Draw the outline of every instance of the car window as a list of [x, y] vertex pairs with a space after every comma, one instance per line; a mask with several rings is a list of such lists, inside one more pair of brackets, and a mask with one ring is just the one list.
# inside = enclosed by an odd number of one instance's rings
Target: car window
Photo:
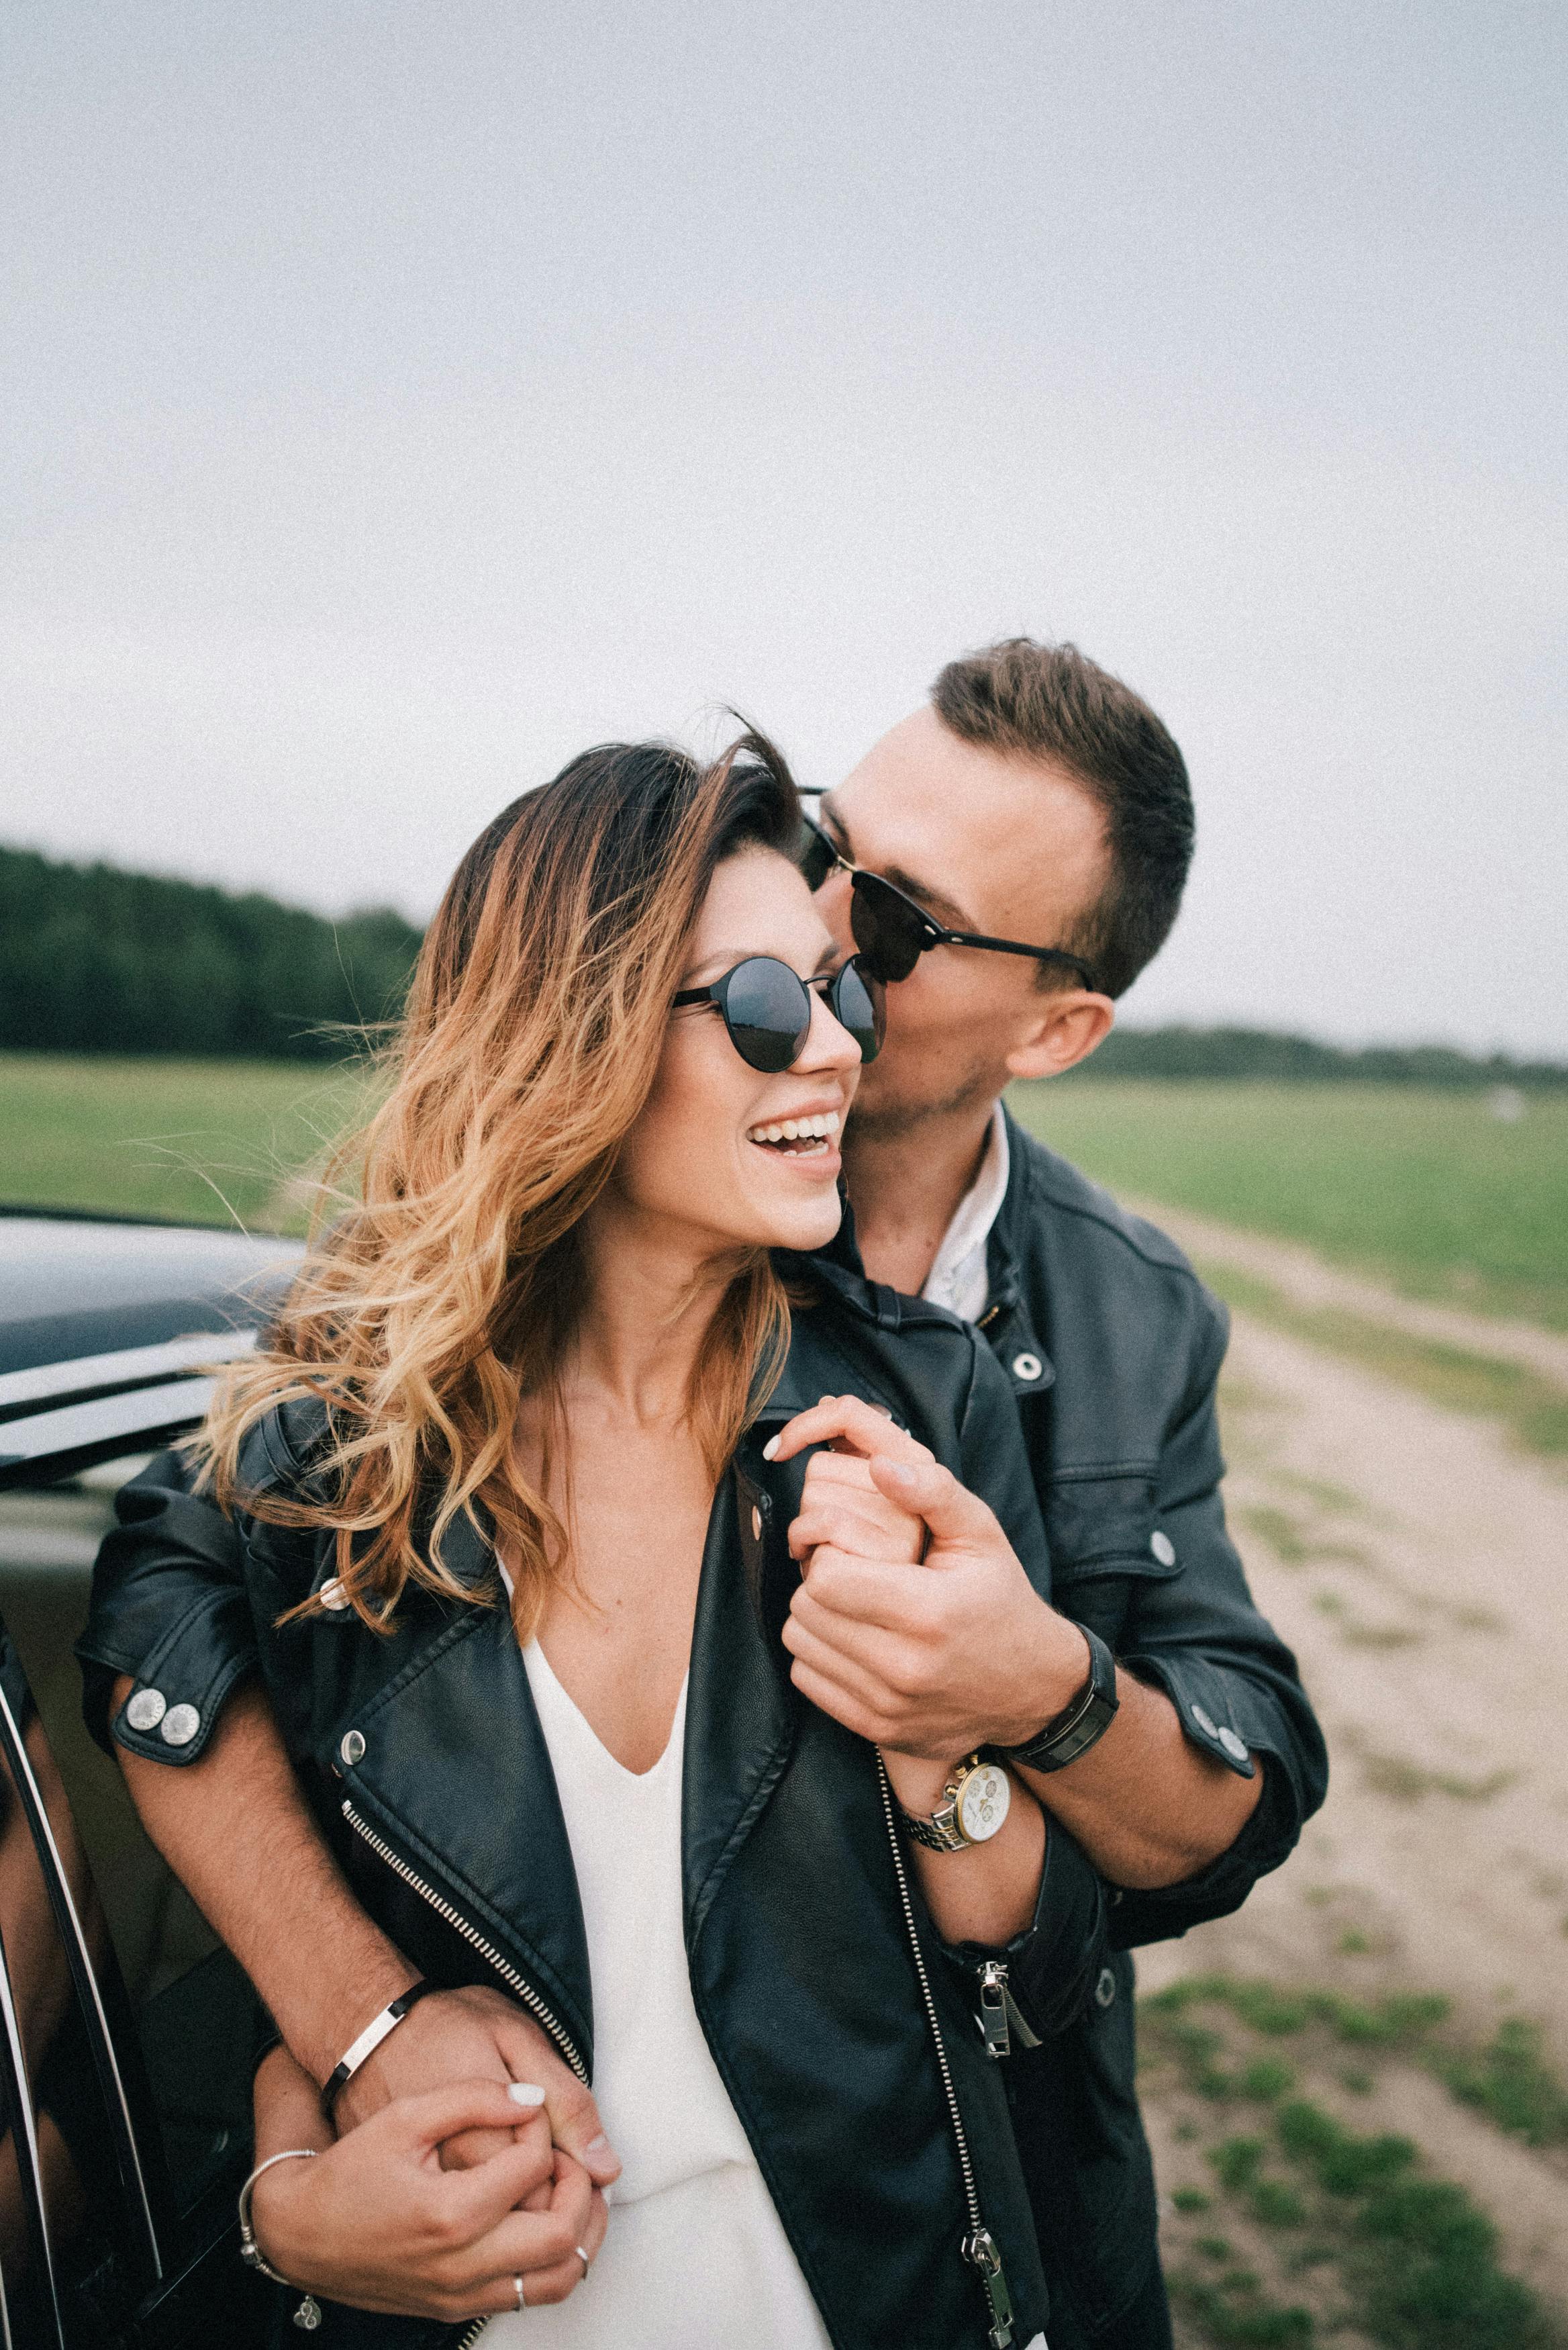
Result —
[[50, 1487], [0, 1492], [0, 1619], [36, 1716], [37, 1742], [57, 1778], [63, 1835], [75, 1842], [92, 1913], [108, 1997], [123, 2002], [119, 2030], [134, 2043], [136, 2081], [128, 2089], [151, 2141], [147, 2155], [153, 2201], [176, 2219], [243, 2173], [250, 2137], [249, 2080], [260, 2015], [254, 1992], [141, 1830], [119, 1771], [90, 1738], [81, 1717], [81, 1674], [72, 1651], [86, 1617], [92, 1565], [119, 1484], [145, 1464], [143, 1456], [106, 1463]]

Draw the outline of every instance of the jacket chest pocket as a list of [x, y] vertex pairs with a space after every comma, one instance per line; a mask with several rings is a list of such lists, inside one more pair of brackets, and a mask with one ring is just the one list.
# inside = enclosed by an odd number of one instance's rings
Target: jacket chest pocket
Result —
[[1053, 1483], [1044, 1499], [1044, 1515], [1051, 1555], [1053, 1604], [1064, 1615], [1088, 1627], [1119, 1654], [1129, 1615], [1143, 1587], [1179, 1576], [1183, 1565], [1155, 1506], [1153, 1472], [1127, 1471], [1064, 1474]]

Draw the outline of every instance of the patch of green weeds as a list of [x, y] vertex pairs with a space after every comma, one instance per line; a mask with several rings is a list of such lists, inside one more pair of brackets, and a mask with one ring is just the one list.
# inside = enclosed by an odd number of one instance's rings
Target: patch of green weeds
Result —
[[1215, 2170], [1222, 2185], [1233, 2192], [1250, 2185], [1258, 2173], [1265, 2150], [1264, 2141], [1261, 2137], [1238, 2136], [1228, 2138], [1209, 2150], [1207, 2158]]
[[1171, 2272], [1168, 2281], [1173, 2305], [1202, 2329], [1211, 2342], [1229, 2350], [1293, 2350], [1314, 2342], [1314, 2329], [1311, 2313], [1299, 2305], [1282, 2305], [1265, 2295], [1251, 2272], [1239, 2271], [1216, 2282], [1178, 2269]]
[[1364, 1567], [1370, 1562], [1362, 1547], [1322, 1534], [1299, 1514], [1276, 1504], [1264, 1503], [1245, 1506], [1238, 1513], [1241, 1523], [1266, 1544], [1283, 1565], [1295, 1566], [1328, 1562]]
[[1361, 2327], [1387, 2350], [1539, 2350], [1562, 2338], [1533, 2293], [1498, 2267], [1496, 2230], [1459, 2187], [1417, 2175], [1417, 2150], [1410, 2140], [1392, 2135], [1359, 2137], [1305, 2099], [1282, 2108], [1277, 2126], [1282, 2150], [1324, 2194], [1347, 2208], [1341, 2267]]
[[1427, 1770], [1405, 1758], [1365, 1751], [1362, 1757], [1363, 1778], [1369, 1788], [1402, 1802], [1414, 1802], [1437, 1792], [1464, 1802], [1488, 1802], [1515, 1783], [1518, 1773], [1504, 1768], [1470, 1778]]
[[[1407, 2137], [1357, 2132], [1298, 2094], [1292, 2068], [1270, 2050], [1246, 2054], [1233, 2030], [1211, 2032], [1192, 2010], [1220, 2008], [1257, 2035], [1279, 2039], [1314, 2025], [1347, 2048], [1396, 2052], [1427, 2064], [1496, 2125], [1537, 2144], [1568, 2143], [1568, 2093], [1542, 2059], [1536, 2028], [1516, 2018], [1502, 2022], [1485, 2049], [1462, 2055], [1434, 2037], [1450, 2012], [1440, 1995], [1397, 1993], [1370, 2002], [1214, 1974], [1186, 1978], [1144, 2003], [1149, 2044], [1179, 2067], [1184, 2086], [1220, 2100], [1251, 2099], [1257, 2126], [1221, 2137], [1206, 2150], [1216, 2191], [1188, 2188], [1173, 2199], [1177, 2211], [1221, 2219], [1226, 2210], [1269, 2233], [1280, 2291], [1289, 2295], [1291, 2277], [1323, 2272], [1314, 2293], [1317, 2319], [1240, 2264], [1230, 2239], [1214, 2228], [1171, 2263], [1171, 2296], [1199, 2339], [1211, 2345], [1305, 2345], [1349, 2327], [1384, 2350], [1568, 2350], [1568, 2337], [1529, 2289], [1500, 2266], [1496, 2229], [1459, 2187], [1426, 2175], [1418, 2147]], [[1346, 2066], [1342, 2084], [1363, 2094], [1376, 2085], [1370, 2072]]]
[[1240, 2019], [1256, 2032], [1268, 2036], [1287, 2036], [1300, 2031], [1317, 2012], [1316, 1994], [1282, 1991], [1262, 1981], [1241, 1981], [1231, 1983], [1228, 1993], [1230, 2005]]
[[1342, 1932], [1338, 1938], [1336, 1947], [1341, 1953], [1347, 1955], [1366, 1955], [1373, 1950], [1372, 1940], [1361, 1929], [1350, 1928]]
[[1421, 1644], [1425, 1636], [1415, 1628], [1386, 1622], [1376, 1623], [1365, 1618], [1345, 1616], [1341, 1620], [1340, 1636], [1345, 1645], [1363, 1649], [1387, 1651]]
[[1257, 2179], [1251, 2189], [1246, 2199], [1252, 2215], [1261, 2224], [1270, 2228], [1294, 2228], [1303, 2224], [1307, 2215], [1307, 2206], [1294, 2189], [1273, 2178]]
[[1496, 2126], [1536, 2147], [1568, 2143], [1568, 2091], [1540, 2054], [1540, 2027], [1521, 2018], [1505, 2020], [1485, 2049], [1474, 2054], [1443, 2054], [1437, 2066], [1454, 2095], [1483, 2112]]
[[1351, 2045], [1387, 2047], [1421, 2040], [1449, 2017], [1451, 2003], [1441, 1994], [1393, 1993], [1372, 2004], [1334, 1998], [1331, 2020], [1338, 2037]]
[[1238, 2076], [1238, 2085], [1243, 2096], [1272, 2104], [1295, 2086], [1295, 2074], [1290, 2065], [1276, 2058], [1260, 2057], [1247, 2062]]

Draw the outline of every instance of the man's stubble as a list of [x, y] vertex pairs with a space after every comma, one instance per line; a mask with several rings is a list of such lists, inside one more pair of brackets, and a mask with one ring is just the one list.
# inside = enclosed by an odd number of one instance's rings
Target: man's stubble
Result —
[[992, 1074], [976, 1070], [945, 1096], [935, 1098], [895, 1097], [883, 1103], [857, 1097], [846, 1125], [845, 1152], [852, 1158], [857, 1141], [882, 1146], [916, 1139], [924, 1128], [959, 1118], [989, 1106], [997, 1094]]

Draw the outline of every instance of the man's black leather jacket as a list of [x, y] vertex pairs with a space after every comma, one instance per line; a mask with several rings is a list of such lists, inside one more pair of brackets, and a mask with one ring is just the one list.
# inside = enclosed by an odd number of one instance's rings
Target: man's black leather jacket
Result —
[[[1228, 1339], [1228, 1315], [1169, 1240], [1034, 1139], [1009, 1115], [1010, 1180], [988, 1243], [989, 1298], [979, 1325], [1007, 1375], [1018, 1407], [1052, 1561], [1052, 1604], [1100, 1634], [1125, 1666], [1167, 1692], [1192, 1743], [1242, 1775], [1262, 1763], [1265, 1783], [1258, 1807], [1232, 1846], [1202, 1873], [1160, 1891], [1110, 1890], [1110, 1955], [1087, 2016], [1007, 2069], [1010, 2099], [1053, 2298], [1052, 2350], [1095, 2342], [1138, 2298], [1155, 2254], [1155, 2184], [1134, 2088], [1133, 1947], [1169, 1938], [1238, 1908], [1258, 1878], [1284, 1861], [1327, 1791], [1326, 1750], [1292, 1656], [1254, 1607], [1224, 1519], [1215, 1389]], [[859, 1266], [849, 1217], [829, 1253], [840, 1265]]]
[[[838, 2350], [979, 2350], [991, 2340], [1033, 2344], [1050, 2307], [1031, 2204], [1011, 2126], [1009, 2073], [1089, 2012], [1104, 1969], [1106, 1888], [1069, 1835], [1053, 1826], [1034, 1923], [1003, 1954], [943, 1950], [898, 1846], [874, 1751], [797, 1697], [778, 1636], [796, 1573], [786, 1548], [805, 1463], [768, 1464], [761, 1450], [773, 1428], [826, 1392], [857, 1392], [884, 1405], [994, 1508], [1037, 1587], [1048, 1594], [1050, 1567], [1005, 1379], [973, 1332], [945, 1314], [823, 1266], [815, 1302], [798, 1310], [785, 1376], [720, 1487], [710, 1524], [690, 1667], [683, 1810], [683, 1906], [694, 1999], [707, 2038], [824, 2320]], [[330, 1536], [216, 1512], [168, 1453], [121, 1491], [82, 1644], [89, 1724], [104, 1738], [112, 1678], [121, 1670], [199, 1714], [197, 1734], [177, 1748], [117, 1716], [111, 1735], [142, 1755], [180, 1765], [203, 1752], [228, 1691], [258, 1669], [314, 1811], [358, 1898], [419, 1969], [441, 1983], [493, 1983], [528, 2005], [577, 2070], [592, 2074], [591, 1975], [570, 1853], [543, 1737], [506, 1610], [408, 1594], [390, 1638], [369, 1633], [351, 1611], [278, 1620], [334, 1575]], [[316, 1407], [286, 1406], [252, 1431], [241, 1464], [250, 1492], [299, 1492], [323, 1430]], [[1005, 1965], [1016, 2054], [993, 2062], [976, 2025], [986, 1956]], [[454, 2332], [328, 2309], [324, 2342], [454, 2342]], [[982, 2229], [996, 2246], [1013, 2315], [1004, 2330], [965, 2245]], [[448, 1538], [448, 1559], [477, 1590], [495, 1591], [491, 1551], [470, 1527]]]

